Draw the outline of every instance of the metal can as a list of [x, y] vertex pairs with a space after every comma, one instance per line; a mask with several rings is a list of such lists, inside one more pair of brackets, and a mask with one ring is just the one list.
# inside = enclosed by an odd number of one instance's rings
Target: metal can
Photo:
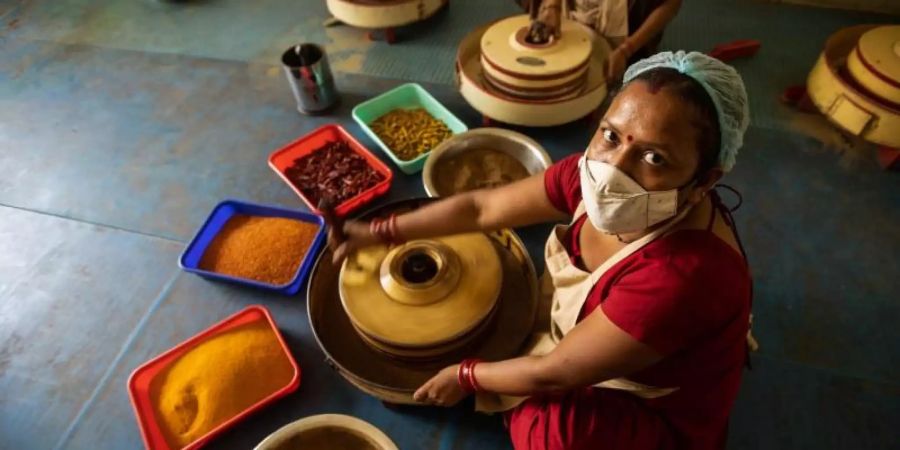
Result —
[[304, 114], [316, 114], [325, 112], [336, 104], [338, 97], [333, 78], [324, 49], [316, 44], [308, 43], [302, 43], [291, 47], [284, 52], [282, 56], [283, 67], [297, 103], [297, 110]]

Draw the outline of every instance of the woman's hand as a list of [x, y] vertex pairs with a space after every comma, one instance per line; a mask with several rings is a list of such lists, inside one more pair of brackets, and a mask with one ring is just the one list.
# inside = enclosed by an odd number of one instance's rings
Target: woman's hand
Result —
[[415, 392], [413, 397], [415, 401], [422, 403], [440, 406], [453, 406], [468, 395], [462, 389], [458, 382], [457, 375], [459, 365], [454, 365], [445, 368], [427, 382]]
[[560, 38], [561, 20], [561, 12], [562, 4], [560, 0], [544, 0], [540, 2], [540, 6], [535, 19], [532, 23], [529, 32], [529, 36], [532, 43], [537, 44], [542, 44], [548, 42], [551, 37], [556, 38]]
[[343, 233], [339, 238], [332, 230], [328, 234], [328, 244], [333, 252], [333, 263], [340, 264], [349, 254], [358, 249], [373, 245], [381, 242], [379, 238], [375, 236], [371, 233], [369, 224], [367, 222], [349, 221], [343, 224]]
[[605, 64], [605, 72], [607, 81], [619, 80], [621, 79], [626, 69], [628, 57], [629, 57], [628, 52], [623, 46], [619, 46], [611, 53]]

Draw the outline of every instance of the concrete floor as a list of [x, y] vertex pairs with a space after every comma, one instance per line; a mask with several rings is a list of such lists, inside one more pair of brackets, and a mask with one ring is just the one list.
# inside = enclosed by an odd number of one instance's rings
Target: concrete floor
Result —
[[[286, 298], [209, 282], [178, 271], [176, 261], [184, 245], [218, 200], [236, 198], [302, 208], [300, 200], [265, 166], [268, 153], [323, 123], [339, 122], [373, 149], [349, 115], [352, 106], [407, 79], [419, 81], [473, 128], [481, 119], [456, 94], [448, 78], [455, 39], [469, 26], [515, 11], [508, 2], [489, 3], [478, 11], [464, 8], [476, 0], [455, 0], [449, 13], [400, 34], [407, 40], [395, 47], [365, 41], [358, 29], [321, 29], [325, 2], [276, 0], [245, 2], [232, 0], [167, 3], [150, 1], [23, 0], [0, 2], [0, 428], [0, 449], [122, 449], [142, 446], [124, 386], [134, 367], [248, 304], [263, 304], [272, 311], [304, 372], [300, 390], [214, 441], [209, 448], [248, 448], [285, 423], [310, 414], [337, 412], [355, 415], [378, 425], [404, 449], [509, 448], [502, 426], [496, 418], [474, 415], [463, 409], [388, 409], [349, 386], [328, 368], [308, 329], [303, 295]], [[896, 18], [736, 1], [688, 1], [663, 45], [704, 50], [721, 40], [756, 37], [765, 41], [761, 54], [737, 64], [746, 78], [756, 114], [737, 168], [726, 180], [744, 193], [745, 204], [737, 214], [756, 279], [755, 330], [763, 348], [746, 378], [731, 422], [730, 449], [817, 448], [900, 448], [900, 333], [895, 323], [900, 311], [900, 227], [898, 173], [880, 171], [868, 146], [849, 146], [816, 119], [785, 111], [773, 99], [786, 83], [802, 82], [824, 37], [839, 26], [860, 22], [897, 22]], [[329, 117], [298, 116], [276, 59], [284, 47], [302, 39], [326, 43], [338, 73], [343, 105]], [[555, 159], [582, 149], [591, 131], [582, 122], [549, 130], [524, 130], [545, 145]], [[419, 179], [398, 172], [388, 200], [424, 195]], [[521, 230], [536, 259], [545, 228]], [[417, 56], [411, 62], [395, 56], [401, 49]]]

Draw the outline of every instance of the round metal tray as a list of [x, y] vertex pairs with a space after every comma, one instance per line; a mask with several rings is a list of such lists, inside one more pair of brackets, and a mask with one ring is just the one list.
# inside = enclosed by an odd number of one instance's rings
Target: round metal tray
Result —
[[[307, 311], [312, 331], [329, 364], [342, 376], [359, 389], [389, 403], [414, 404], [412, 393], [442, 368], [455, 363], [466, 357], [476, 357], [486, 360], [498, 360], [516, 356], [533, 330], [539, 298], [539, 283], [533, 264], [522, 241], [510, 229], [488, 234], [498, 251], [504, 272], [502, 286], [495, 318], [483, 338], [458, 352], [427, 362], [414, 362], [398, 360], [374, 349], [357, 333], [342, 306], [338, 290], [339, 266], [332, 264], [332, 252], [326, 248], [319, 256], [309, 281]], [[434, 200], [428, 199], [415, 199], [396, 202], [368, 212], [362, 216], [363, 220], [412, 210]]]

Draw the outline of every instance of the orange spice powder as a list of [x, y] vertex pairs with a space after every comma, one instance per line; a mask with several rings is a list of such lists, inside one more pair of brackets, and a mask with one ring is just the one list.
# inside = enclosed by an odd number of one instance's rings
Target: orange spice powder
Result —
[[251, 279], [272, 284], [285, 284], [293, 279], [312, 243], [318, 230], [318, 225], [288, 218], [235, 215], [229, 220], [204, 253], [199, 265], [201, 269], [227, 275]]

